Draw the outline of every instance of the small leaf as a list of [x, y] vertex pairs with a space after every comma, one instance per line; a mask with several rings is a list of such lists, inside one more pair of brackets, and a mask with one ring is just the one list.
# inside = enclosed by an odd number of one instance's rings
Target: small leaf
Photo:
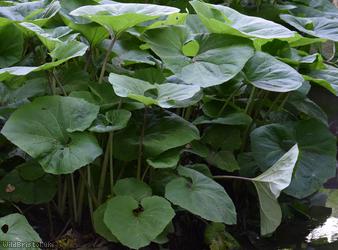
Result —
[[171, 149], [155, 157], [147, 159], [147, 163], [154, 168], [172, 168], [176, 167], [179, 161], [180, 157], [181, 148], [173, 148], [175, 149]]
[[205, 219], [215, 222], [222, 222], [228, 224], [236, 224], [236, 213], [234, 205], [232, 201], [222, 186], [204, 175], [190, 168], [179, 167], [178, 172], [181, 177], [177, 177], [167, 184], [165, 190], [165, 197], [173, 203], [183, 208], [196, 215], [200, 216]]
[[111, 110], [107, 112], [106, 112], [105, 116], [101, 115], [99, 115], [92, 125], [89, 130], [93, 132], [101, 133], [105, 133], [115, 131], [122, 129], [126, 127], [131, 116], [131, 112], [127, 110], [124, 110], [120, 109], [118, 110]]
[[169, 202], [163, 198], [158, 196], [145, 197], [140, 203], [130, 196], [116, 196], [107, 202], [107, 207], [104, 216], [104, 221], [109, 229], [117, 238], [122, 244], [133, 249], [137, 249], [149, 245], [151, 241], [155, 240], [158, 235], [160, 235], [173, 218], [175, 214]]
[[199, 45], [198, 41], [194, 40], [192, 40], [186, 43], [182, 46], [182, 51], [185, 56], [192, 57], [196, 56], [198, 54], [200, 46]]

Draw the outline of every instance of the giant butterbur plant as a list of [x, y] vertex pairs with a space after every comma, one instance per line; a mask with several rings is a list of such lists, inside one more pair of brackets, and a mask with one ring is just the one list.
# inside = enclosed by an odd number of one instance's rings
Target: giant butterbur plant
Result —
[[[230, 6], [196, 1], [165, 4], [123, 3], [108, 1], [53, 0], [49, 1], [0, 1], [0, 111], [1, 127], [0, 148], [0, 201], [23, 214], [0, 211], [0, 241], [42, 241], [24, 217], [26, 207], [47, 205], [49, 222], [61, 218], [67, 226], [80, 229], [85, 224], [106, 241], [136, 249], [155, 243], [165, 245], [169, 234], [175, 234], [177, 214], [188, 214], [207, 225], [207, 230], [218, 224], [236, 225], [231, 228], [246, 228], [246, 218], [255, 224], [250, 226], [265, 236], [272, 235], [281, 223], [285, 208], [304, 202], [319, 190], [325, 182], [336, 175], [336, 137], [330, 132], [328, 115], [308, 96], [310, 92], [327, 90], [330, 95], [338, 95], [338, 58], [335, 47], [338, 37], [338, 12], [329, 1], [261, 1], [257, 1], [254, 10], [245, 8], [237, 1], [232, 1]], [[274, 11], [269, 21], [263, 11], [265, 5]], [[249, 201], [252, 207], [249, 215], [244, 208]], [[47, 240], [59, 239], [52, 234]], [[328, 53], [323, 47], [331, 46]]]

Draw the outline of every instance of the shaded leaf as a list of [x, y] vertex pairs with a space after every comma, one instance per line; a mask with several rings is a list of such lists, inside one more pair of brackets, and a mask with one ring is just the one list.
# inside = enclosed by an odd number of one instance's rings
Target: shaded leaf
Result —
[[234, 205], [232, 201], [225, 191], [223, 187], [211, 179], [192, 169], [182, 167], [178, 167], [178, 172], [181, 177], [177, 177], [171, 181], [166, 186], [165, 197], [173, 203], [183, 208], [196, 215], [200, 216], [205, 219], [215, 222], [222, 222], [228, 224], [236, 224], [236, 213]]

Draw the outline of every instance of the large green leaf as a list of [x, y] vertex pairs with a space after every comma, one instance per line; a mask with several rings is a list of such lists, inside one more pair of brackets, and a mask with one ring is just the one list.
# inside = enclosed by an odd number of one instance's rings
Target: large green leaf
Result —
[[179, 12], [179, 9], [171, 7], [149, 4], [123, 3], [115, 3], [111, 4], [106, 4], [86, 6], [79, 7], [78, 9], [73, 10], [70, 14], [74, 16], [80, 16], [85, 17], [93, 21], [98, 23], [103, 26], [107, 29], [119, 33], [138, 24], [142, 23], [146, 21], [152, 20], [164, 15], [167, 15]]
[[258, 193], [260, 204], [261, 232], [262, 235], [270, 234], [270, 233], [274, 232], [281, 222], [282, 216], [282, 212], [277, 200], [279, 196], [281, 191], [286, 188], [290, 184], [294, 167], [295, 167], [298, 158], [299, 152], [298, 147], [299, 146], [295, 145], [274, 164], [273, 166], [263, 173], [255, 178], [252, 179]]
[[262, 52], [256, 52], [254, 56], [247, 63], [244, 68], [244, 72], [248, 81], [256, 87], [262, 89], [270, 91], [279, 92], [287, 92], [298, 89], [302, 84], [304, 80], [300, 74], [294, 69], [288, 65], [276, 59], [272, 56], [266, 53]]
[[56, 96], [39, 97], [31, 103], [25, 105], [15, 111], [5, 125], [1, 132], [13, 143], [33, 157], [37, 159], [47, 173], [60, 174], [70, 173], [83, 166], [91, 162], [101, 154], [101, 150], [94, 136], [86, 132], [81, 132], [88, 128], [97, 115], [99, 107], [77, 98]]
[[[109, 81], [112, 85], [116, 94], [121, 97], [127, 97], [135, 100], [141, 102], [146, 105], [157, 105], [163, 108], [169, 108], [176, 107], [187, 106], [191, 105], [198, 101], [193, 99], [194, 96], [198, 95], [200, 91], [200, 87], [191, 85], [170, 83], [158, 84], [151, 84], [145, 81], [130, 77], [122, 75], [111, 73], [109, 76]], [[192, 103], [188, 102], [192, 98]]]
[[0, 68], [7, 67], [12, 65], [20, 61], [23, 53], [23, 47], [24, 39], [22, 31], [14, 24], [1, 25], [0, 23], [0, 37], [3, 39], [0, 39]]
[[[158, 111], [149, 112], [149, 110], [145, 116], [145, 126], [143, 140], [143, 149], [145, 158], [154, 157], [170, 149], [179, 147], [199, 138], [199, 131], [195, 126], [176, 115], [167, 111], [162, 112]], [[116, 158], [129, 161], [132, 160], [137, 159], [139, 152], [139, 147], [140, 139], [144, 117], [143, 112], [138, 111], [134, 113], [126, 128], [114, 134], [114, 148], [113, 153]]]
[[75, 40], [71, 40], [60, 44], [56, 46], [54, 50], [52, 50], [50, 54], [54, 61], [43, 64], [39, 66], [16, 66], [0, 69], [0, 81], [5, 80], [14, 76], [23, 76], [33, 72], [51, 69], [73, 58], [78, 57], [84, 55], [88, 47], [88, 46], [81, 42]]
[[238, 36], [258, 38], [268, 39], [277, 38], [294, 38], [296, 33], [289, 30], [283, 26], [268, 20], [263, 19], [258, 17], [255, 17], [244, 15], [228, 7], [221, 5], [214, 5], [201, 2], [197, 0], [190, 2], [193, 7], [197, 13], [199, 17], [204, 24], [211, 32], [229, 34]]
[[323, 38], [335, 41], [337, 42], [338, 40], [338, 20], [336, 19], [332, 19], [325, 17], [297, 17], [292, 15], [282, 14], [284, 15], [280, 15], [280, 18], [287, 23], [300, 31], [315, 37]]
[[202, 217], [203, 218], [215, 222], [222, 222], [228, 224], [236, 224], [236, 215], [235, 206], [223, 187], [208, 177], [190, 168], [179, 167], [178, 172], [181, 177], [177, 177], [167, 184], [165, 190], [165, 197], [173, 203], [187, 210], [192, 213]]
[[0, 234], [1, 248], [5, 250], [8, 249], [8, 250], [13, 249], [10, 244], [8, 247], [6, 243], [22, 243], [22, 245], [27, 244], [19, 249], [26, 250], [35, 250], [40, 249], [32, 244], [28, 244], [33, 242], [36, 243], [42, 243], [41, 239], [39, 236], [29, 224], [25, 217], [21, 214], [15, 213], [16, 214], [11, 214], [4, 217], [0, 218], [0, 229], [1, 227]]
[[140, 202], [129, 196], [116, 196], [107, 202], [107, 207], [104, 216], [104, 222], [109, 229], [123, 245], [127, 246], [133, 249], [137, 249], [146, 246], [160, 234], [171, 221], [175, 214], [169, 202], [163, 198], [158, 196], [146, 197]]
[[[22, 202], [26, 204], [37, 204], [46, 203], [50, 201], [54, 196], [57, 190], [57, 181], [55, 177], [51, 175], [45, 173], [37, 163], [31, 162], [22, 165], [13, 170], [5, 176], [0, 180], [0, 198], [10, 201], [15, 202]], [[37, 176], [33, 176], [33, 174], [38, 174]], [[42, 171], [42, 177], [40, 174]], [[8, 186], [10, 188], [8, 191]]]
[[316, 120], [306, 120], [284, 125], [278, 124], [265, 125], [254, 130], [251, 134], [251, 146], [255, 159], [263, 171], [267, 169], [271, 166], [281, 157], [286, 153], [293, 144], [297, 143], [300, 151], [298, 161], [291, 184], [284, 192], [297, 198], [304, 198], [310, 195], [319, 189], [325, 181], [335, 175], [336, 163], [336, 140], [325, 125]]
[[325, 65], [326, 69], [321, 69], [313, 70], [308, 73], [308, 76], [305, 76], [306, 79], [316, 83], [325, 88], [337, 96], [338, 96], [338, 68], [335, 67], [330, 65]]
[[[177, 77], [186, 83], [203, 87], [208, 87], [221, 84], [229, 80], [239, 73], [247, 61], [253, 54], [253, 50], [251, 41], [246, 39], [218, 34], [203, 34], [195, 35], [190, 33], [189, 29], [182, 26], [169, 26], [146, 31], [143, 38], [149, 45], [154, 52], [162, 59], [166, 67], [172, 71]], [[187, 44], [194, 42], [194, 56], [187, 56], [185, 51]]]

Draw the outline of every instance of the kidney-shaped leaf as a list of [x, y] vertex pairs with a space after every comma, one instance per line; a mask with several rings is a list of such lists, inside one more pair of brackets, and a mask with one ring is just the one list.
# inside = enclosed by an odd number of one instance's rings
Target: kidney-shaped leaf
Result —
[[[163, 61], [166, 67], [172, 71], [177, 77], [186, 83], [203, 87], [208, 87], [221, 84], [231, 79], [241, 71], [247, 61], [253, 54], [253, 49], [251, 41], [247, 39], [219, 34], [204, 34], [194, 35], [186, 28], [182, 26], [169, 26], [148, 30], [143, 37], [145, 41], [149, 44], [151, 48]], [[194, 44], [193, 53], [190, 51], [190, 56], [187, 56], [186, 47], [192, 40]]]
[[215, 33], [222, 33], [246, 37], [253, 37], [266, 39], [279, 38], [290, 38], [294, 37], [296, 33], [287, 29], [283, 26], [268, 20], [261, 18], [244, 15], [228, 7], [221, 5], [214, 5], [205, 3], [198, 1], [192, 1], [191, 4], [200, 18], [203, 23], [209, 30]]
[[[16, 243], [14, 242], [28, 243], [30, 242], [41, 243], [42, 241], [40, 237], [29, 224], [26, 218], [22, 214], [14, 213], [16, 214], [11, 214], [4, 217], [0, 218], [0, 238], [2, 242], [9, 242]], [[26, 245], [28, 246], [19, 249], [26, 250], [36, 250], [40, 248], [32, 246]], [[6, 248], [5, 244], [3, 249], [12, 249], [11, 247]]]
[[302, 84], [304, 80], [300, 74], [294, 69], [288, 65], [278, 60], [266, 53], [262, 52], [256, 52], [254, 56], [247, 63], [244, 68], [244, 72], [247, 78], [251, 84], [258, 88], [270, 91], [277, 92], [287, 92], [298, 89]]
[[257, 177], [252, 179], [258, 193], [260, 205], [261, 230], [261, 234], [264, 235], [274, 232], [281, 222], [282, 216], [281, 210], [278, 203], [277, 199], [279, 196], [281, 191], [286, 188], [290, 184], [294, 167], [295, 167], [298, 158], [299, 152], [298, 147], [299, 146], [295, 145], [285, 154], [270, 168], [266, 171]]
[[263, 172], [271, 166], [290, 149], [293, 144], [297, 143], [299, 148], [299, 157], [291, 183], [284, 192], [297, 198], [304, 198], [310, 195], [319, 189], [326, 180], [334, 176], [336, 168], [336, 140], [327, 127], [319, 121], [312, 119], [313, 120], [300, 121], [295, 124], [289, 124], [285, 125], [277, 124], [273, 124], [260, 127], [254, 130], [251, 134], [251, 146], [255, 160]]
[[194, 104], [186, 101], [192, 99], [191, 102], [195, 102], [199, 101], [192, 98], [197, 95], [200, 91], [200, 87], [191, 85], [170, 83], [158, 84], [151, 84], [145, 81], [130, 77], [113, 73], [109, 74], [109, 81], [112, 85], [116, 94], [121, 97], [127, 97], [141, 102], [146, 105], [157, 105], [163, 108], [181, 107], [182, 102], [185, 102], [185, 106], [189, 103], [190, 104]]
[[148, 245], [152, 241], [161, 233], [174, 217], [175, 213], [170, 204], [166, 199], [158, 196], [146, 197], [140, 202], [129, 196], [116, 196], [107, 202], [107, 207], [104, 216], [104, 222], [109, 229], [123, 245], [127, 246], [133, 249], [138, 249]]
[[23, 106], [13, 113], [5, 125], [1, 132], [13, 143], [33, 157], [37, 159], [46, 172], [56, 174], [61, 174], [70, 173], [83, 166], [91, 162], [101, 154], [101, 150], [94, 136], [86, 132], [81, 132], [88, 128], [97, 115], [100, 108], [81, 99], [70, 97], [50, 96], [37, 98], [33, 102]]
[[166, 186], [165, 191], [165, 197], [174, 204], [179, 206], [187, 210], [192, 213], [202, 217], [203, 218], [215, 222], [222, 222], [228, 224], [236, 224], [236, 212], [234, 204], [222, 186], [208, 177], [190, 168], [178, 167], [178, 174], [183, 177], [178, 177], [169, 182]]
[[84, 6], [80, 7], [77, 9], [73, 10], [70, 14], [74, 16], [81, 16], [86, 17], [91, 20], [98, 23], [103, 26], [109, 30], [113, 30], [114, 32], [119, 33], [125, 30], [143, 22], [155, 19], [161, 16], [175, 13], [179, 12], [179, 9], [172, 7], [149, 4], [123, 3], [114, 3], [112, 4], [107, 4]]

